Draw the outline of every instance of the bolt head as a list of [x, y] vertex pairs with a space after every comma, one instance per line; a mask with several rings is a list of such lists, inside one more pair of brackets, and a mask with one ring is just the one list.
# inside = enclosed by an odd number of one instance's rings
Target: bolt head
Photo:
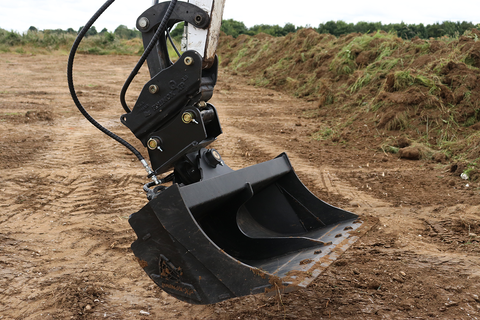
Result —
[[144, 29], [148, 28], [149, 24], [149, 22], [148, 18], [144, 17], [140, 17], [142, 18], [139, 18], [138, 23], [139, 27], [143, 29]]
[[211, 152], [211, 153], [213, 156], [217, 161], [221, 161], [222, 159], [218, 151], [214, 149]]
[[199, 25], [203, 20], [202, 16], [201, 15], [197, 15], [195, 18], [195, 24]]
[[154, 138], [150, 138], [147, 142], [147, 146], [150, 150], [154, 150], [158, 148], [160, 143], [160, 139], [156, 137], [152, 137]]
[[192, 122], [194, 119], [194, 114], [191, 112], [186, 112], [182, 114], [182, 121], [187, 124]]
[[154, 94], [158, 92], [159, 91], [159, 87], [156, 85], [153, 84], [149, 86], [149, 92], [152, 94]]
[[192, 57], [186, 57], [184, 60], [185, 65], [189, 66], [193, 64], [194, 61]]
[[209, 149], [211, 150], [207, 150], [204, 155], [204, 158], [207, 164], [213, 168], [215, 168], [218, 164], [223, 165], [222, 163], [222, 159], [220, 155], [217, 150], [213, 149]]

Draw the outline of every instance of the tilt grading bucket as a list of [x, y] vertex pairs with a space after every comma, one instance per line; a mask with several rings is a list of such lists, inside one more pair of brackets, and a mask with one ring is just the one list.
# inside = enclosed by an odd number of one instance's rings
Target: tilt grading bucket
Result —
[[[122, 88], [120, 100], [125, 113], [120, 119], [148, 150], [151, 168], [141, 153], [130, 144], [96, 122], [81, 104], [75, 91], [73, 80], [73, 61], [80, 42], [94, 22], [114, 0], [108, 0], [86, 24], [72, 46], [67, 67], [67, 78], [72, 97], [79, 110], [93, 125], [124, 146], [138, 158], [153, 181], [144, 186], [149, 202], [139, 211], [130, 216], [129, 222], [139, 238], [132, 244], [132, 249], [140, 265], [154, 282], [165, 291], [178, 299], [194, 304], [209, 304], [236, 297], [260, 293], [282, 293], [305, 287], [371, 227], [372, 222], [361, 220], [354, 214], [334, 207], [313, 196], [299, 180], [285, 154], [266, 162], [235, 171], [229, 168], [215, 149], [206, 149], [222, 132], [217, 111], [209, 101], [213, 94], [218, 72], [218, 59], [215, 54], [219, 35], [224, 0], [155, 2], [137, 18], [137, 28], [142, 34], [145, 51]], [[127, 105], [125, 92], [145, 61], [148, 66], [151, 79], [145, 84], [132, 109]], [[182, 50], [175, 62], [170, 60], [166, 40], [171, 38], [169, 32], [180, 21], [185, 22]], [[158, 177], [169, 172], [162, 180]]]
[[282, 154], [273, 160], [235, 171], [223, 165], [224, 174], [181, 187], [176, 183], [165, 190], [138, 212], [132, 215], [129, 220], [139, 239], [131, 245], [140, 265], [155, 283], [165, 291], [178, 299], [195, 304], [210, 304], [235, 297], [266, 292], [288, 292], [308, 285], [332, 262], [337, 258], [367, 230], [371, 227], [369, 222], [359, 220], [357, 215], [334, 207], [316, 198], [298, 179], [286, 155]]

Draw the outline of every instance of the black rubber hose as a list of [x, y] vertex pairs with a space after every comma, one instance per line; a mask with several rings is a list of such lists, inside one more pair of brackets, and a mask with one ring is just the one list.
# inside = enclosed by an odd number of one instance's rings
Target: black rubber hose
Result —
[[67, 74], [68, 84], [72, 98], [77, 107], [84, 117], [97, 128], [104, 133], [115, 140], [123, 145], [133, 153], [141, 162], [144, 158], [139, 151], [127, 142], [118, 136], [108, 130], [99, 124], [96, 120], [91, 117], [82, 105], [79, 100], [76, 93], [73, 82], [73, 65], [76, 52], [81, 41], [84, 37], [87, 32], [93, 24], [98, 18], [115, 0], [107, 0], [104, 4], [91, 18], [80, 32], [77, 37], [74, 43], [70, 52], [67, 68]]
[[152, 39], [139, 60], [137, 64], [127, 79], [122, 88], [120, 95], [120, 101], [124, 110], [128, 113], [132, 112], [131, 111], [126, 102], [125, 98], [128, 88], [140, 69], [150, 53], [156, 45], [160, 35], [164, 33], [166, 29], [168, 21], [175, 7], [177, 0], [172, 0], [159, 26]]

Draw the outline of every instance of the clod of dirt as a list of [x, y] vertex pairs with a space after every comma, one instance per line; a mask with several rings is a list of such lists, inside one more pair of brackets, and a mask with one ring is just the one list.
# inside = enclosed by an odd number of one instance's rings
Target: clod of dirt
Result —
[[393, 73], [389, 73], [386, 78], [385, 87], [385, 91], [389, 92], [393, 92], [394, 91], [395, 77]]
[[27, 121], [53, 121], [54, 119], [53, 114], [51, 111], [47, 110], [39, 110], [37, 111], [27, 111], [25, 115], [25, 116], [27, 119]]
[[448, 158], [445, 154], [441, 152], [438, 152], [433, 154], [432, 159], [433, 160], [438, 163], [445, 163], [448, 159]]
[[308, 264], [314, 261], [311, 259], [305, 259], [299, 262], [301, 263], [298, 264], [303, 265]]
[[399, 157], [404, 159], [415, 160], [420, 160], [422, 156], [421, 157], [421, 152], [419, 148], [417, 147], [407, 147], [399, 150]]
[[409, 147], [401, 148], [399, 151], [399, 157], [405, 159], [413, 160], [428, 159], [432, 157], [433, 153], [430, 149], [422, 145], [414, 145]]
[[410, 141], [406, 138], [404, 137], [400, 137], [397, 141], [395, 145], [393, 146], [400, 148], [405, 148], [410, 146], [411, 145]]
[[374, 280], [369, 283], [368, 282], [367, 288], [371, 289], [378, 290], [381, 288], [381, 283], [377, 281]]
[[357, 65], [362, 66], [368, 65], [369, 64], [375, 60], [376, 56], [375, 52], [369, 51], [363, 51], [357, 56], [356, 61]]

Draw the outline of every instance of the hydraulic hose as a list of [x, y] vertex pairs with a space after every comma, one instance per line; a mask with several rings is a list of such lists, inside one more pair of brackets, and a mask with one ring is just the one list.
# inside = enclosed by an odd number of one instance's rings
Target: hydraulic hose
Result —
[[128, 113], [132, 112], [131, 111], [126, 102], [125, 98], [128, 88], [140, 69], [150, 53], [156, 45], [157, 42], [161, 34], [164, 34], [170, 17], [175, 7], [177, 0], [171, 0], [166, 12], [159, 26], [152, 39], [139, 60], [137, 64], [127, 79], [122, 88], [120, 95], [120, 101], [124, 110]]

